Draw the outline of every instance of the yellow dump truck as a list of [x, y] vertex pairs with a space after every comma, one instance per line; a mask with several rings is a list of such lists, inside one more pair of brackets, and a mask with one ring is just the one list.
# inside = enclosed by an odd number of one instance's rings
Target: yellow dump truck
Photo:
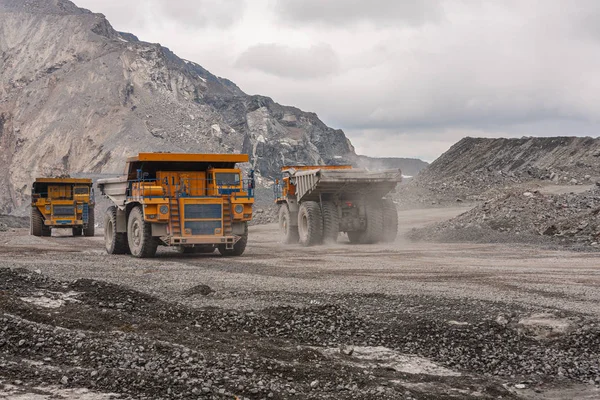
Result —
[[243, 179], [242, 172], [235, 164], [248, 162], [248, 156], [240, 154], [188, 154], [166, 153], [142, 153], [128, 159], [126, 164], [125, 175], [119, 178], [103, 179], [98, 181], [98, 186], [102, 194], [111, 199], [114, 205], [108, 208], [104, 220], [104, 234], [106, 249], [109, 254], [130, 254], [138, 258], [153, 257], [159, 245], [174, 246], [183, 253], [212, 253], [216, 248], [223, 256], [241, 256], [245, 250], [248, 237], [248, 223], [252, 217], [254, 179]]
[[32, 200], [31, 207], [30, 234], [36, 236], [50, 236], [52, 228], [71, 228], [74, 236], [94, 236], [94, 197], [91, 179], [59, 178], [37, 178], [33, 184], [31, 195]]

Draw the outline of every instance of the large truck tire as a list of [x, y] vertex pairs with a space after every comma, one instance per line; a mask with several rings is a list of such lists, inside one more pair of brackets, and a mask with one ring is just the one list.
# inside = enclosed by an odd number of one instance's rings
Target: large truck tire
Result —
[[384, 231], [383, 210], [383, 205], [381, 201], [370, 201], [366, 207], [366, 228], [362, 231], [347, 232], [350, 243], [357, 244], [372, 244], [380, 242], [383, 240]]
[[30, 234], [34, 236], [42, 237], [43, 236], [51, 236], [51, 229], [44, 224], [44, 217], [36, 206], [31, 208], [30, 223]]
[[246, 248], [248, 239], [248, 226], [246, 222], [244, 225], [244, 233], [239, 240], [235, 244], [232, 249], [227, 249], [225, 245], [219, 245], [218, 248], [219, 253], [223, 256], [231, 257], [232, 256], [241, 256], [244, 252]]
[[82, 236], [83, 232], [83, 228], [81, 227], [75, 227], [73, 228], [72, 229], [72, 235], [76, 237], [77, 236]]
[[393, 201], [388, 199], [384, 199], [382, 204], [383, 206], [383, 236], [382, 241], [386, 243], [390, 243], [394, 242], [397, 236], [398, 232], [398, 212], [396, 206]]
[[383, 237], [383, 209], [381, 201], [372, 201], [367, 207], [366, 213], [367, 219], [367, 227], [365, 231], [365, 243], [373, 244], [382, 241]]
[[281, 204], [279, 211], [279, 227], [282, 238], [283, 243], [288, 244], [295, 244], [299, 242], [299, 238], [298, 225], [291, 225], [291, 214], [289, 208], [287, 204]]
[[83, 230], [83, 234], [87, 237], [93, 237], [95, 234], [95, 218], [94, 207], [89, 207], [88, 216], [88, 220], [87, 227]]
[[156, 253], [158, 245], [158, 241], [152, 236], [151, 224], [145, 221], [141, 206], [136, 206], [130, 211], [128, 220], [127, 231], [127, 237], [131, 255], [138, 258], [147, 258], [154, 257]]
[[108, 254], [127, 254], [130, 252], [126, 233], [117, 233], [117, 209], [115, 206], [111, 206], [106, 210], [104, 221], [104, 237], [106, 250]]
[[323, 240], [323, 219], [321, 209], [318, 203], [313, 201], [306, 201], [300, 205], [298, 217], [298, 227], [300, 244], [306, 247], [321, 244]]
[[328, 243], [336, 243], [339, 235], [340, 227], [340, 219], [339, 215], [338, 208], [334, 202], [328, 201], [323, 201], [322, 204], [323, 228], [323, 242], [327, 244]]

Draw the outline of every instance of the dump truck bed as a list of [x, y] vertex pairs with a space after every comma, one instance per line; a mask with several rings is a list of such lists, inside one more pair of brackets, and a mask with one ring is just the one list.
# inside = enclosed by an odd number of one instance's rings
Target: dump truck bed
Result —
[[296, 180], [296, 193], [298, 201], [318, 201], [322, 194], [345, 194], [366, 195], [378, 197], [383, 197], [393, 190], [402, 179], [400, 170], [379, 171], [375, 172], [362, 169], [314, 169], [312, 170], [298, 171], [293, 174]]
[[127, 176], [121, 176], [123, 177], [101, 179], [97, 181], [98, 187], [102, 194], [110, 198], [119, 208], [123, 209], [125, 206], [127, 196], [127, 192], [128, 184]]

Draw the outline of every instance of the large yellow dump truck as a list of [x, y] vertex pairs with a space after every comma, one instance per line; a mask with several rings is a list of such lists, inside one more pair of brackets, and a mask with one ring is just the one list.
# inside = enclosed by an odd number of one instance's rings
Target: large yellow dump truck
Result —
[[299, 242], [302, 246], [311, 246], [326, 243], [336, 242], [340, 232], [346, 232], [350, 243], [365, 244], [384, 242], [392, 242], [396, 239], [398, 227], [398, 216], [396, 207], [391, 199], [385, 198], [402, 180], [401, 170], [379, 171], [375, 172], [361, 169], [355, 169], [350, 166], [287, 166], [282, 168], [282, 180], [275, 187], [275, 202], [280, 205], [279, 214], [280, 233], [284, 242], [290, 244]]
[[165, 153], [142, 153], [128, 159], [124, 177], [98, 180], [98, 188], [115, 203], [106, 212], [104, 222], [106, 251], [110, 254], [129, 254], [141, 258], [154, 256], [159, 245], [177, 247], [182, 253], [210, 253], [217, 249], [223, 256], [241, 256], [245, 250], [248, 237], [248, 223], [252, 217], [254, 179], [243, 179], [241, 170], [235, 164], [248, 162], [248, 156], [237, 154], [187, 154]]
[[31, 209], [30, 234], [36, 236], [50, 236], [52, 228], [71, 228], [74, 236], [94, 236], [94, 197], [91, 179], [59, 178], [39, 178], [33, 183], [31, 195], [32, 200]]

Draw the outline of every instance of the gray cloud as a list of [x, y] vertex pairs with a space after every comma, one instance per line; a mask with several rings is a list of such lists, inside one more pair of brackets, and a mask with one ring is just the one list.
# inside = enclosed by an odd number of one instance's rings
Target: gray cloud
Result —
[[327, 76], [336, 73], [340, 68], [338, 56], [329, 45], [323, 44], [314, 45], [308, 48], [295, 48], [279, 44], [261, 44], [251, 47], [241, 54], [236, 63], [238, 68], [252, 69], [284, 78], [301, 79], [317, 78]]
[[230, 27], [242, 18], [246, 9], [246, 0], [126, 0], [75, 0], [78, 6], [87, 8], [94, 12], [104, 13], [113, 25], [122, 30], [149, 29], [157, 30], [162, 26], [169, 23], [181, 24], [188, 28], [207, 28], [225, 29]]
[[419, 26], [429, 22], [439, 21], [444, 14], [439, 0], [372, 0], [368, 1], [362, 0], [301, 0], [276, 0], [274, 8], [278, 15], [286, 21], [299, 24], [310, 23], [339, 26], [365, 22], [375, 25], [394, 26], [404, 25]]
[[244, 13], [246, 4], [244, 0], [180, 0], [176, 1], [170, 0], [152, 0], [157, 2], [162, 12], [168, 17], [185, 24], [196, 27], [200, 27], [211, 26], [219, 28], [227, 28], [232, 25], [242, 17]]
[[144, 39], [160, 42], [178, 53], [237, 83], [246, 92], [266, 95], [281, 103], [316, 112], [330, 126], [344, 129], [359, 151], [372, 155], [418, 156], [431, 160], [463, 136], [599, 135], [600, 129], [600, 3], [596, 0], [513, 0], [493, 1], [471, 0], [362, 0], [236, 0], [232, 2], [175, 0], [76, 0], [77, 4], [105, 14], [122, 30], [129, 30]]

